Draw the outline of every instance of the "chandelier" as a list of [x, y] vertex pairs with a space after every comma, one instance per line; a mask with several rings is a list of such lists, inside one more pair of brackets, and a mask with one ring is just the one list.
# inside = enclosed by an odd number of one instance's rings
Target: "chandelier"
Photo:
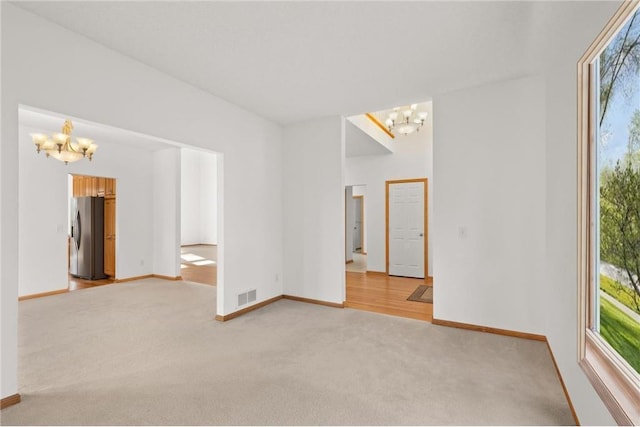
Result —
[[423, 125], [429, 113], [425, 111], [417, 111], [417, 104], [411, 104], [410, 106], [400, 107], [396, 107], [392, 110], [390, 110], [384, 119], [384, 122], [389, 132], [395, 134], [396, 132], [405, 135], [419, 131]]
[[73, 127], [72, 121], [67, 119], [62, 127], [61, 133], [53, 133], [50, 138], [48, 135], [39, 133], [30, 134], [36, 147], [37, 153], [41, 151], [45, 151], [46, 157], [52, 157], [65, 163], [74, 162], [86, 157], [91, 161], [93, 155], [99, 146], [90, 139], [77, 137], [75, 142], [72, 141], [71, 134]]

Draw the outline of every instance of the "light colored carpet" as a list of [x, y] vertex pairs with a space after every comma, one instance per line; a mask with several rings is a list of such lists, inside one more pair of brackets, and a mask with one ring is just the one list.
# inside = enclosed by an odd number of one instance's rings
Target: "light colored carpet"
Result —
[[19, 382], [23, 403], [2, 410], [2, 424], [59, 425], [238, 425], [427, 425], [431, 424], [556, 425], [573, 423], [571, 415], [545, 344], [532, 341], [435, 326], [425, 322], [353, 310], [334, 308], [283, 300], [225, 323], [213, 321], [216, 288], [204, 285], [148, 279], [19, 302]]

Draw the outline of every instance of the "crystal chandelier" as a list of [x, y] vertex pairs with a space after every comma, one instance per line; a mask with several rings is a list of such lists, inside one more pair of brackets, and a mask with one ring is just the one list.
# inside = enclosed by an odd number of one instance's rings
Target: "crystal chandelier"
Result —
[[61, 133], [53, 133], [50, 138], [48, 135], [39, 133], [30, 134], [36, 147], [38, 154], [41, 150], [45, 151], [46, 157], [52, 157], [65, 163], [74, 162], [86, 157], [91, 161], [93, 155], [99, 146], [90, 139], [77, 137], [75, 142], [72, 141], [71, 134], [73, 127], [71, 120], [67, 119], [64, 123]]
[[419, 131], [423, 125], [428, 115], [427, 111], [417, 111], [417, 104], [411, 104], [410, 106], [402, 107], [397, 107], [390, 111], [386, 117], [384, 122], [389, 132], [395, 134], [396, 132], [405, 135]]

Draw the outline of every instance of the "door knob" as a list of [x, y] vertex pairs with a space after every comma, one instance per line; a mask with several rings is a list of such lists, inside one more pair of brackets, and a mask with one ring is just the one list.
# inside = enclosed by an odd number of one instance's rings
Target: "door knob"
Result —
[[425, 234], [421, 233], [419, 235], [420, 237], [424, 237], [422, 236]]

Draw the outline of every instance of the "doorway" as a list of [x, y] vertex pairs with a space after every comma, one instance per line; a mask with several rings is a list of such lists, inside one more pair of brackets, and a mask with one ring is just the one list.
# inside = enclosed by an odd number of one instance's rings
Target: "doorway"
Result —
[[345, 270], [348, 272], [363, 273], [367, 273], [367, 256], [366, 247], [367, 237], [365, 219], [365, 202], [366, 185], [354, 185], [345, 187], [345, 249], [346, 265]]
[[[418, 299], [412, 298], [418, 290], [432, 287], [433, 283], [432, 278], [426, 278], [427, 265], [426, 226], [427, 222], [426, 179], [414, 179], [410, 180], [385, 181], [386, 185], [379, 187], [379, 210], [385, 210], [387, 262], [389, 262], [389, 220], [389, 214], [409, 217], [397, 223], [408, 222], [406, 234], [412, 241], [408, 242], [408, 251], [414, 250], [413, 246], [418, 246], [419, 255], [409, 254], [409, 261], [403, 261], [403, 265], [408, 265], [409, 272], [403, 271], [403, 274], [391, 274], [397, 271], [369, 271], [359, 272], [351, 270], [349, 266], [355, 265], [358, 256], [366, 256], [367, 236], [364, 232], [363, 245], [364, 254], [356, 252], [358, 237], [354, 235], [358, 230], [356, 223], [356, 205], [360, 195], [354, 188], [351, 197], [352, 202], [353, 222], [346, 230], [345, 239], [348, 247], [350, 242], [354, 249], [352, 264], [347, 264], [346, 279], [346, 307], [420, 320], [431, 321], [433, 317], [433, 305], [432, 300], [422, 298], [424, 291]], [[421, 279], [409, 276], [415, 272], [414, 264], [422, 264]], [[389, 195], [396, 198], [396, 206], [389, 202]], [[379, 237], [380, 244], [382, 244], [383, 234], [381, 222]], [[366, 211], [365, 194], [362, 198], [363, 211]], [[405, 208], [403, 198], [408, 198], [407, 204], [411, 204], [410, 208]], [[361, 227], [366, 231], [366, 213]], [[382, 190], [386, 190], [386, 201], [383, 201]], [[409, 232], [417, 234], [416, 240]], [[372, 189], [371, 197], [372, 201], [375, 194]], [[423, 261], [415, 262], [417, 256]], [[400, 264], [392, 257], [393, 262]], [[347, 198], [347, 214], [349, 211]], [[361, 186], [365, 191], [367, 186]], [[393, 244], [401, 245], [399, 241]], [[400, 232], [399, 224], [396, 228]]]
[[181, 148], [181, 186], [180, 208], [181, 212], [180, 251], [180, 267], [182, 280], [213, 286], [217, 285], [218, 255], [218, 157], [216, 153], [188, 148]]
[[427, 209], [428, 192], [427, 178], [386, 181], [386, 271], [388, 275], [424, 279], [428, 270], [428, 232]]
[[68, 225], [67, 266], [69, 274], [68, 289], [70, 291], [115, 283], [116, 279], [116, 178], [68, 174]]
[[354, 209], [354, 220], [355, 218], [353, 233], [352, 232], [353, 242], [353, 249], [354, 253], [363, 253], [364, 241], [364, 195], [353, 195]]

